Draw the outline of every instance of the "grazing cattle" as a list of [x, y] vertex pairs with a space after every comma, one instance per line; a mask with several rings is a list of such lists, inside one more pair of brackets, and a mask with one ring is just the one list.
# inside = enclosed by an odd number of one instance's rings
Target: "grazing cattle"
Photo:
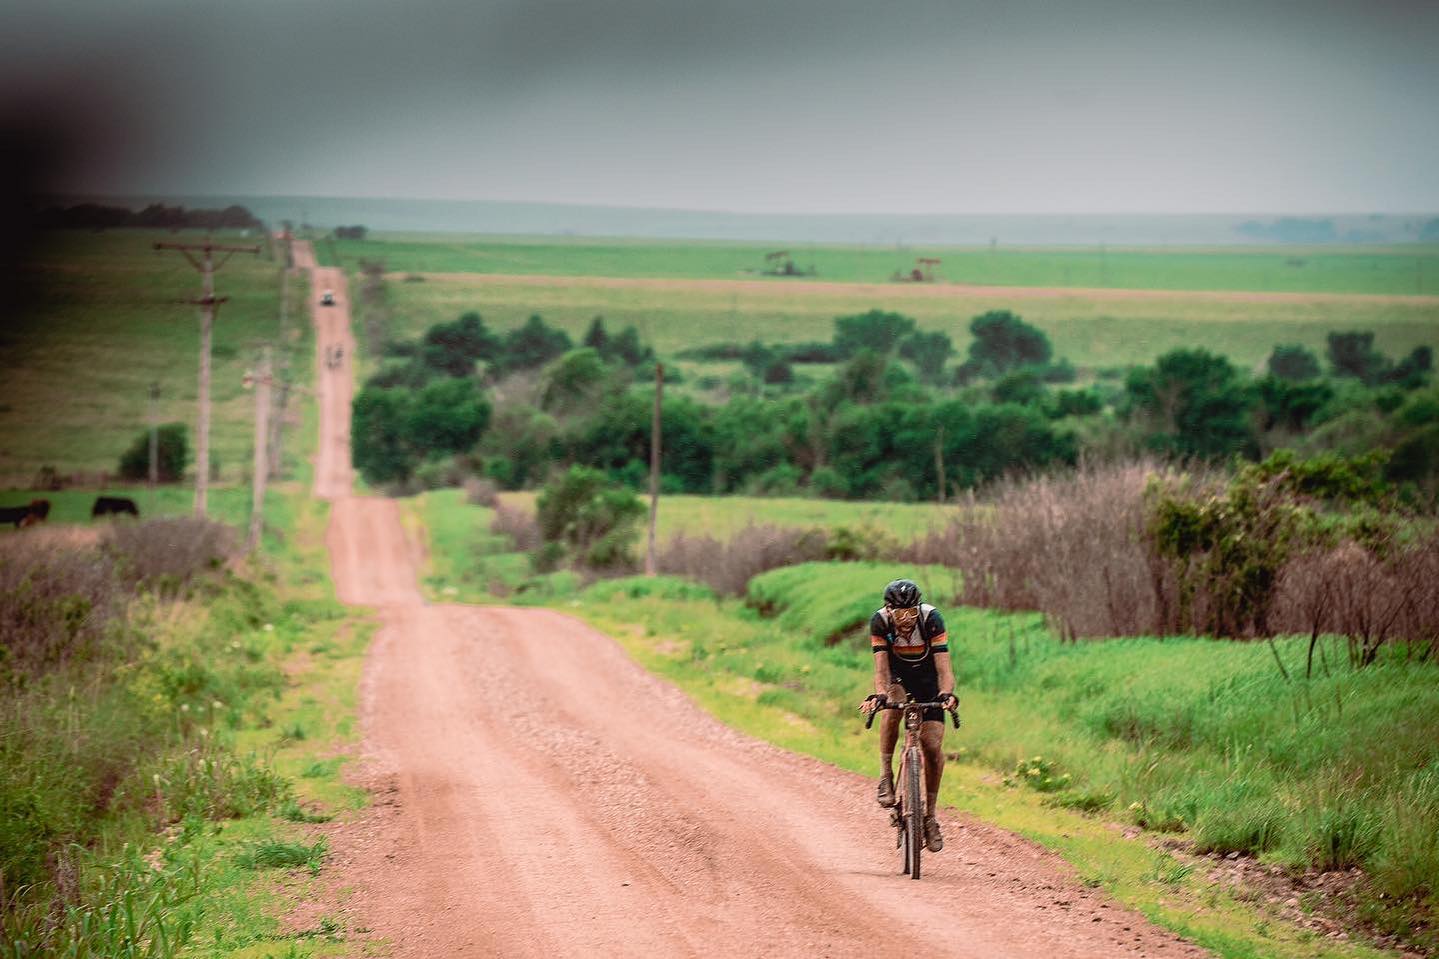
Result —
[[0, 523], [11, 523], [17, 528], [34, 525], [47, 519], [51, 504], [45, 499], [35, 499], [25, 506], [9, 507], [0, 508]]
[[132, 499], [124, 497], [101, 496], [96, 499], [91, 512], [92, 519], [109, 514], [128, 514], [137, 518], [139, 517], [138, 507]]

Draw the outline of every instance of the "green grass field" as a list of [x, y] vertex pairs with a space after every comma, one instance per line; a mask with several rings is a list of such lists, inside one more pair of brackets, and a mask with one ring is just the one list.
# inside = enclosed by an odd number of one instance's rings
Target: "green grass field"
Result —
[[[1439, 294], [1439, 247], [1205, 248], [1010, 248], [792, 245], [789, 250], [799, 268], [814, 266], [821, 281], [882, 283], [898, 271], [911, 271], [917, 257], [941, 258], [937, 279], [957, 283], [1010, 286], [1411, 294]], [[784, 244], [537, 237], [486, 237], [433, 234], [373, 234], [365, 240], [321, 241], [315, 246], [323, 264], [354, 266], [360, 259], [383, 260], [391, 271], [403, 273], [481, 273], [580, 276], [729, 279], [762, 275], [766, 255]], [[781, 287], [792, 279], [776, 277], [771, 281]]]
[[767, 342], [828, 341], [834, 332], [834, 317], [875, 309], [894, 310], [916, 318], [921, 328], [948, 333], [961, 357], [968, 351], [970, 319], [989, 310], [1010, 309], [1049, 334], [1056, 354], [1089, 369], [1148, 363], [1171, 348], [1207, 345], [1247, 368], [1262, 364], [1277, 343], [1300, 343], [1323, 355], [1330, 330], [1375, 330], [1377, 348], [1397, 357], [1420, 345], [1439, 347], [1439, 307], [1433, 301], [1312, 299], [1271, 301], [1185, 296], [1150, 298], [1083, 292], [1053, 296], [949, 294], [939, 288], [899, 284], [869, 287], [815, 284], [686, 282], [601, 284], [586, 280], [569, 283], [515, 279], [480, 280], [460, 274], [436, 275], [414, 283], [393, 274], [388, 285], [394, 338], [417, 337], [433, 324], [452, 321], [466, 311], [478, 311], [492, 327], [510, 330], [537, 313], [579, 339], [595, 316], [602, 316], [613, 330], [633, 323], [662, 356], [707, 343], [760, 339]]
[[[160, 420], [186, 422], [194, 457], [200, 308], [188, 303], [201, 293], [201, 276], [176, 252], [154, 252], [154, 241], [202, 242], [203, 234], [121, 230], [103, 233], [51, 232], [21, 274], [22, 287], [34, 297], [33, 307], [10, 320], [0, 334], [8, 365], [0, 393], [0, 484], [27, 485], [41, 466], [52, 466], [61, 473], [113, 474], [120, 455], [149, 423], [149, 389], [152, 381], [161, 384]], [[253, 396], [242, 387], [243, 371], [254, 366], [259, 345], [272, 342], [299, 384], [311, 381], [313, 345], [302, 276], [289, 278], [289, 321], [280, 333], [281, 268], [267, 257], [264, 237], [216, 236], [219, 242], [260, 246], [260, 256], [237, 254], [216, 274], [216, 294], [230, 299], [220, 307], [213, 336], [212, 447], [218, 458], [222, 483], [248, 474], [253, 424]], [[298, 444], [288, 443], [289, 463], [296, 467]]]
[[[1419, 905], [1439, 872], [1439, 793], [1433, 773], [1439, 754], [1431, 734], [1439, 708], [1429, 664], [1390, 662], [1357, 674], [1341, 668], [1300, 685], [1282, 680], [1265, 646], [1177, 638], [1060, 645], [1037, 617], [949, 607], [944, 571], [879, 564], [814, 564], [773, 571], [752, 581], [751, 593], [780, 612], [770, 621], [735, 601], [716, 602], [693, 585], [670, 579], [609, 581], [556, 603], [614, 635], [643, 665], [671, 679], [724, 721], [761, 738], [871, 776], [877, 767], [874, 733], [866, 733], [855, 711], [873, 677], [862, 627], [863, 610], [877, 604], [878, 585], [897, 575], [913, 575], [945, 609], [966, 725], [946, 735], [951, 754], [942, 800], [1038, 841], [1069, 859], [1083, 879], [1224, 957], [1374, 956], [1378, 953], [1358, 943], [1336, 941], [1287, 923], [1268, 905], [1247, 902], [1207, 876], [1212, 863], [1195, 853], [1243, 850], [1280, 869], [1339, 868], [1362, 861], [1373, 883], [1359, 898], [1356, 915], [1431, 943], [1411, 922], [1435, 904]], [[1121, 841], [1120, 828], [1137, 824], [1180, 843]], [[847, 621], [854, 638], [826, 646], [838, 617]], [[1293, 667], [1302, 655], [1303, 639], [1277, 645]], [[1318, 909], [1322, 897], [1307, 895], [1296, 908], [1303, 914]]]

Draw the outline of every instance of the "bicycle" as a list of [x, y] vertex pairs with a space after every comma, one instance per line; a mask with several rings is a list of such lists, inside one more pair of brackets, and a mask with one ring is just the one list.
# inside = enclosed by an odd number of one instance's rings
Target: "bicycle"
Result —
[[[871, 729], [875, 718], [883, 710], [903, 711], [905, 741], [896, 793], [896, 804], [890, 810], [890, 823], [897, 829], [896, 845], [901, 851], [903, 872], [915, 881], [921, 878], [921, 852], [925, 846], [923, 829], [924, 807], [924, 762], [919, 740], [924, 711], [931, 708], [947, 708], [947, 702], [915, 702], [911, 696], [904, 703], [898, 704], [881, 699], [879, 706], [867, 716], [866, 729]], [[957, 705], [949, 714], [955, 729], [960, 727]]]

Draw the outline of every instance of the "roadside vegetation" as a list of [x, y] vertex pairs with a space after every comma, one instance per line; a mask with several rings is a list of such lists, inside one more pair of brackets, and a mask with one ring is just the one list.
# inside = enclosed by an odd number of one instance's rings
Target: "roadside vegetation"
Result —
[[[666, 578], [605, 580], [566, 600], [563, 606], [616, 636], [642, 663], [672, 680], [727, 722], [785, 746], [873, 776], [875, 746], [855, 711], [872, 671], [862, 624], [885, 580], [913, 574], [945, 611], [959, 672], [965, 727], [945, 741], [956, 763], [946, 775], [944, 801], [1039, 840], [1067, 856], [1090, 881], [1224, 956], [1369, 955], [1330, 936], [1355, 917], [1382, 940], [1433, 950], [1434, 893], [1439, 876], [1439, 792], [1434, 665], [1395, 648], [1366, 670], [1349, 667], [1340, 641], [1325, 639], [1329, 671], [1286, 682], [1264, 644], [1145, 638], [1074, 644], [1057, 643], [1041, 617], [949, 606], [950, 572], [930, 566], [852, 563], [796, 566], [757, 577], [744, 600], [721, 600], [688, 582]], [[1292, 883], [1256, 909], [1233, 897], [1260, 894], [1219, 882], [1229, 853], [1255, 857]], [[1297, 674], [1308, 641], [1290, 637], [1275, 647]], [[1150, 844], [1121, 843], [1106, 822], [1126, 824], [1152, 839]]]
[[[306, 828], [362, 801], [360, 795], [339, 783], [335, 761], [310, 770], [349, 740], [357, 664], [366, 629], [333, 600], [317, 556], [324, 511], [293, 495], [279, 511], [267, 547], [273, 560], [234, 564], [231, 527], [186, 517], [117, 524], [98, 532], [74, 527], [27, 530], [0, 540], [3, 708], [0, 714], [0, 936], [6, 959], [43, 955], [166, 957], [193, 953], [263, 955], [260, 945], [288, 955], [317, 955], [333, 949], [343, 930], [332, 918], [322, 930], [281, 930], [275, 916], [323, 856], [323, 838], [307, 837]], [[266, 875], [285, 876], [286, 893]]]

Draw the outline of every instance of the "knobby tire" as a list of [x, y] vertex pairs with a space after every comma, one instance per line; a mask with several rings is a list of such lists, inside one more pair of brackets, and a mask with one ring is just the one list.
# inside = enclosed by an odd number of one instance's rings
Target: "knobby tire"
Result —
[[921, 793], [923, 773], [920, 751], [917, 747], [906, 751], [906, 772], [904, 788], [905, 794], [905, 831], [908, 838], [906, 853], [906, 871], [914, 881], [920, 878], [920, 861], [924, 843], [923, 823], [924, 807]]

